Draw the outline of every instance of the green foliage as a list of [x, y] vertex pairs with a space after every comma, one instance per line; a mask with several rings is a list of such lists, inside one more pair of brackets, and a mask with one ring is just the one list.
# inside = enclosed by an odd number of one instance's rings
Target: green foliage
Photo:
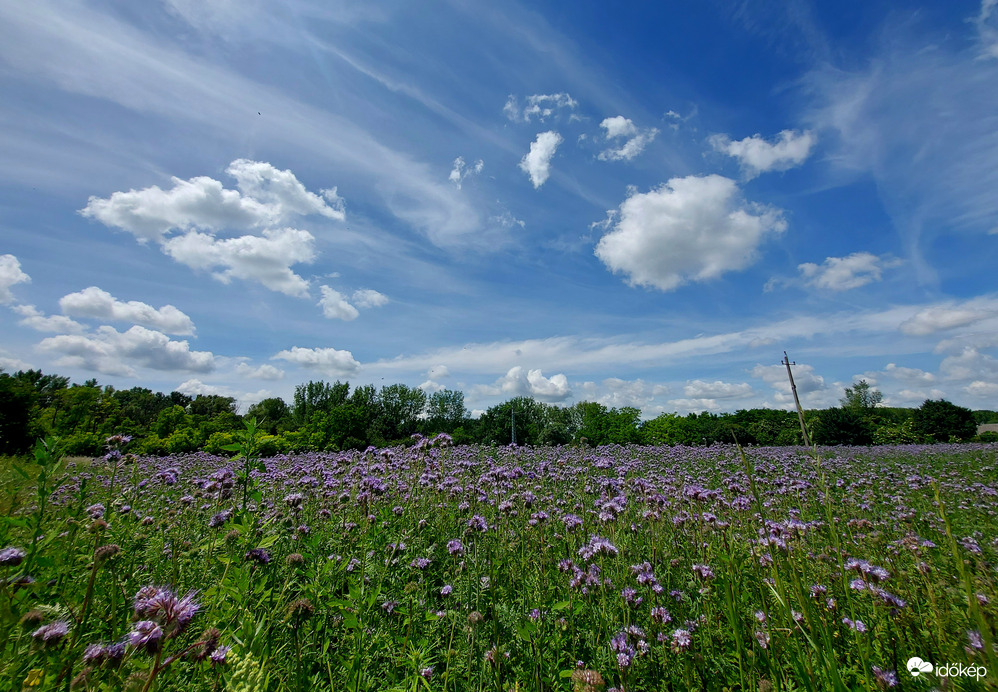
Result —
[[850, 387], [845, 388], [845, 395], [841, 401], [842, 407], [860, 413], [868, 411], [874, 408], [882, 402], [883, 398], [882, 394], [877, 390], [872, 388], [865, 380], [861, 380]]
[[871, 426], [862, 413], [854, 408], [832, 408], [818, 412], [811, 425], [811, 436], [814, 443], [820, 445], [870, 445], [873, 440]]
[[173, 454], [189, 453], [197, 451], [202, 445], [204, 440], [197, 431], [189, 427], [177, 428], [162, 441], [168, 453]]
[[969, 409], [957, 406], [947, 400], [927, 400], [913, 413], [914, 429], [928, 441], [941, 442], [968, 440], [975, 436], [977, 427], [973, 414]]
[[278, 397], [271, 397], [250, 406], [246, 415], [255, 418], [259, 421], [259, 427], [269, 434], [275, 434], [291, 422], [291, 410], [284, 400]]
[[68, 456], [96, 456], [100, 454], [104, 442], [105, 436], [98, 433], [78, 432], [60, 439], [63, 453]]
[[377, 399], [379, 408], [378, 415], [374, 423], [375, 430], [387, 441], [397, 441], [409, 437], [418, 431], [422, 418], [427, 406], [427, 395], [422, 389], [401, 384], [382, 386]]
[[430, 395], [427, 404], [427, 415], [426, 424], [427, 432], [432, 433], [444, 432], [451, 433], [464, 423], [468, 416], [468, 412], [465, 406], [463, 392], [445, 389]]
[[897, 423], [888, 423], [878, 426], [874, 431], [872, 436], [873, 444], [880, 445], [909, 444], [916, 444], [922, 442], [922, 437], [915, 428], [914, 421], [910, 418]]
[[204, 447], [204, 451], [209, 454], [225, 456], [233, 456], [235, 452], [232, 450], [232, 446], [235, 442], [235, 436], [229, 432], [215, 432], [210, 435], [206, 441]]

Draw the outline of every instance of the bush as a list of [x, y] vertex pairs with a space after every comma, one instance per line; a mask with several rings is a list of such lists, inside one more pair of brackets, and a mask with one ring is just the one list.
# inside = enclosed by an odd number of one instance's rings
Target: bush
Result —
[[972, 412], [968, 409], [957, 406], [948, 401], [941, 400], [927, 400], [914, 412], [913, 419], [915, 429], [930, 441], [939, 442], [970, 440], [976, 435], [977, 426]]
[[215, 432], [210, 435], [204, 446], [204, 451], [210, 454], [224, 456], [233, 456], [234, 452], [224, 449], [225, 446], [233, 444], [235, 440], [233, 436], [230, 432]]
[[99, 456], [103, 450], [104, 436], [97, 433], [75, 433], [60, 439], [60, 445], [62, 453], [68, 456], [89, 456], [87, 457]]
[[168, 437], [163, 441], [169, 453], [174, 454], [196, 452], [200, 447], [202, 441], [198, 433], [194, 429], [185, 427], [176, 430]]
[[153, 434], [141, 441], [138, 447], [138, 453], [154, 456], [164, 456], [169, 453], [164, 440], [155, 434]]
[[259, 438], [258, 443], [258, 450], [261, 457], [268, 457], [286, 453], [290, 448], [287, 442], [282, 436], [268, 435], [264, 435]]
[[820, 445], [868, 445], [872, 443], [872, 437], [869, 425], [862, 415], [851, 409], [837, 408], [832, 408], [819, 412], [813, 426], [812, 434], [813, 442]]

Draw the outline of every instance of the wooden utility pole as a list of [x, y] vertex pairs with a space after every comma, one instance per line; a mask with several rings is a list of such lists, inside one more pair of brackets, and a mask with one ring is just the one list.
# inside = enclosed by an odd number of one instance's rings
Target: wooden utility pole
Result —
[[805, 424], [802, 407], [801, 407], [791, 369], [790, 365], [796, 365], [796, 363], [790, 361], [785, 350], [782, 362], [786, 367], [797, 412], [802, 432], [805, 445], [811, 447], [811, 442]]
[[515, 447], [517, 443], [516, 440], [515, 417], [515, 400], [511, 402], [511, 427], [512, 431], [511, 438], [511, 445]]

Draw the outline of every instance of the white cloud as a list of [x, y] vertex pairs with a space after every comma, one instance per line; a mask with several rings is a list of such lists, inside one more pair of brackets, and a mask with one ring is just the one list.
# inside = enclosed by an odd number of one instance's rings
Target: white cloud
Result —
[[680, 398], [678, 399], [670, 399], [667, 403], [675, 408], [680, 412], [694, 412], [699, 413], [705, 411], [714, 411], [722, 408], [716, 400], [708, 398]]
[[982, 379], [998, 380], [998, 360], [987, 354], [982, 353], [975, 348], [967, 347], [959, 353], [945, 357], [940, 364], [940, 373], [944, 379], [952, 381], [970, 381]]
[[285, 373], [281, 369], [269, 364], [263, 364], [255, 368], [245, 362], [241, 362], [236, 365], [235, 369], [236, 373], [248, 379], [273, 380], [279, 380], [283, 378]]
[[479, 159], [471, 166], [466, 165], [465, 160], [459, 156], [455, 160], [451, 171], [448, 178], [450, 182], [454, 183], [457, 188], [461, 189], [463, 181], [471, 175], [480, 175], [484, 169], [484, 161]]
[[693, 399], [724, 399], [741, 398], [750, 396], [755, 392], [749, 383], [731, 383], [719, 381], [709, 382], [698, 380], [691, 380], [684, 387], [684, 396]]
[[238, 159], [230, 164], [226, 171], [237, 180], [238, 191], [224, 188], [221, 182], [205, 176], [184, 180], [172, 177], [173, 187], [165, 191], [157, 186], [125, 192], [115, 192], [108, 198], [90, 197], [87, 206], [80, 211], [82, 215], [131, 233], [142, 243], [152, 239], [161, 243], [170, 231], [197, 229], [216, 231], [224, 229], [273, 226], [297, 215], [317, 214], [340, 220], [345, 218], [342, 202], [336, 195], [335, 189], [322, 191], [326, 199], [307, 191], [290, 171], [277, 169], [268, 163]]
[[508, 210], [504, 210], [501, 214], [490, 217], [490, 221], [506, 229], [509, 229], [515, 226], [524, 228], [526, 223], [522, 220], [517, 218]]
[[778, 139], [772, 143], [768, 142], [759, 134], [737, 141], [732, 141], [726, 134], [712, 135], [708, 141], [715, 150], [737, 159], [746, 178], [750, 179], [769, 171], [784, 171], [802, 164], [808, 157], [817, 139], [812, 131], [783, 130], [779, 134]]
[[603, 380], [598, 384], [594, 382], [584, 382], [581, 388], [584, 399], [596, 402], [612, 408], [633, 407], [645, 410], [659, 396], [668, 393], [669, 389], [665, 385], [646, 382], [642, 379], [628, 380], [617, 378], [608, 378]]
[[6, 352], [0, 352], [0, 370], [10, 373], [20, 371], [25, 371], [31, 369], [31, 364], [17, 358], [6, 355]]
[[138, 326], [133, 326], [125, 332], [120, 332], [109, 326], [100, 326], [95, 334], [79, 335], [60, 335], [44, 339], [37, 345], [40, 351], [63, 354], [56, 364], [93, 370], [106, 374], [131, 376], [136, 374], [133, 366], [167, 371], [210, 372], [215, 368], [215, 357], [211, 352], [191, 351], [187, 341], [173, 341], [163, 333]]
[[18, 260], [14, 255], [6, 254], [0, 256], [0, 304], [8, 304], [14, 302], [14, 297], [10, 290], [11, 286], [19, 283], [30, 282], [30, 277], [22, 271]]
[[919, 369], [899, 366], [894, 363], [888, 363], [884, 370], [885, 373], [892, 378], [910, 385], [922, 385], [935, 382], [937, 378], [933, 374]]
[[606, 140], [627, 140], [618, 146], [606, 149], [598, 155], [599, 159], [612, 161], [631, 160], [641, 153], [649, 143], [653, 141], [659, 132], [656, 128], [638, 129], [631, 120], [621, 116], [615, 116], [603, 120], [600, 125], [606, 132]]
[[990, 382], [977, 380], [964, 387], [964, 391], [972, 396], [976, 397], [992, 399], [998, 396], [998, 382]]
[[19, 305], [13, 307], [13, 310], [24, 317], [19, 324], [41, 332], [47, 332], [59, 334], [78, 334], [87, 331], [85, 326], [63, 315], [46, 316], [33, 305]]
[[508, 119], [515, 122], [528, 122], [533, 118], [543, 121], [552, 116], [561, 109], [573, 110], [578, 107], [578, 103], [568, 94], [563, 92], [555, 94], [535, 94], [527, 97], [527, 102], [521, 111], [517, 98], [513, 94], [509, 96], [503, 110]]
[[271, 358], [283, 360], [332, 376], [348, 375], [357, 372], [360, 367], [360, 363], [356, 361], [350, 351], [327, 348], [304, 348], [296, 346], [280, 352]]
[[370, 308], [383, 306], [389, 302], [389, 298], [385, 295], [373, 289], [359, 289], [352, 294], [352, 300], [359, 308]]
[[323, 285], [321, 288], [322, 297], [318, 304], [322, 307], [324, 316], [331, 319], [340, 319], [346, 321], [351, 321], [357, 318], [359, 314], [358, 310], [351, 304], [347, 301], [345, 296], [328, 286]]
[[975, 21], [977, 25], [982, 57], [989, 58], [998, 58], [998, 14], [994, 11], [998, 4], [998, 0], [982, 0], [980, 11]]
[[653, 287], [668, 292], [689, 281], [703, 281], [716, 278], [729, 271], [744, 269], [755, 261], [757, 248], [766, 236], [782, 233], [787, 226], [779, 210], [742, 201], [735, 181], [717, 175], [675, 178], [647, 193], [633, 193], [623, 203], [613, 229], [602, 237], [595, 249], [596, 256], [613, 272], [626, 274], [628, 284]]
[[798, 265], [798, 269], [809, 284], [818, 288], [834, 291], [844, 291], [860, 287], [875, 281], [880, 281], [882, 277], [882, 269], [886, 266], [895, 266], [891, 263], [884, 264], [881, 258], [868, 252], [857, 252], [844, 257], [827, 257], [821, 266], [814, 263], [803, 263]]
[[418, 385], [418, 388], [429, 394], [444, 390], [446, 388], [444, 385], [437, 382], [431, 379], [430, 379]]
[[263, 236], [248, 235], [220, 240], [210, 235], [195, 231], [171, 238], [163, 244], [163, 251], [177, 261], [194, 269], [208, 270], [222, 268], [212, 274], [218, 280], [228, 284], [232, 278], [256, 281], [270, 289], [290, 296], [303, 297], [308, 296], [308, 282], [290, 269], [291, 264], [312, 262], [316, 255], [314, 248], [314, 237], [308, 231], [286, 228], [275, 230], [263, 230]]
[[[785, 365], [777, 365], [765, 366], [760, 364], [755, 366], [749, 373], [754, 377], [762, 380], [782, 394], [789, 397], [792, 393]], [[826, 386], [823, 377], [814, 373], [813, 366], [799, 364], [791, 366], [798, 394], [805, 394], [824, 390]]]
[[190, 335], [195, 332], [194, 324], [190, 317], [172, 305], [166, 305], [158, 309], [139, 301], [119, 301], [109, 293], [95, 286], [91, 286], [81, 291], [69, 294], [60, 299], [59, 304], [63, 313], [71, 316], [92, 318], [107, 321], [129, 322], [153, 328], [171, 334]]
[[245, 410], [250, 406], [274, 395], [269, 390], [263, 389], [253, 392], [238, 392], [227, 386], [205, 383], [196, 378], [187, 380], [175, 387], [175, 391], [194, 397], [215, 395], [235, 398], [239, 410]]
[[528, 174], [535, 189], [537, 189], [546, 182], [550, 174], [550, 162], [560, 144], [563, 140], [560, 134], [554, 131], [548, 131], [538, 134], [535, 140], [530, 147], [530, 152], [524, 156], [519, 165], [520, 169]]
[[899, 329], [905, 334], [919, 336], [952, 329], [976, 323], [998, 315], [998, 305], [988, 300], [972, 300], [961, 303], [954, 302], [932, 305], [922, 309], [901, 324]]
[[437, 380], [449, 377], [450, 373], [446, 365], [435, 365], [427, 370], [426, 375], [430, 380]]
[[494, 396], [500, 394], [512, 396], [529, 396], [550, 403], [563, 401], [572, 395], [566, 376], [560, 373], [548, 378], [544, 377], [540, 368], [526, 371], [520, 366], [513, 366], [504, 376], [500, 378], [490, 387], [476, 387], [476, 393]]

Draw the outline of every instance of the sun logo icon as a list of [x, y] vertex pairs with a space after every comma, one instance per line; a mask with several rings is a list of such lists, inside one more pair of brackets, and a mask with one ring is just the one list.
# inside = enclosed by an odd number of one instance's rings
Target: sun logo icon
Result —
[[933, 673], [933, 666], [930, 662], [924, 661], [918, 657], [912, 657], [907, 661], [906, 668], [914, 678], [924, 673]]

